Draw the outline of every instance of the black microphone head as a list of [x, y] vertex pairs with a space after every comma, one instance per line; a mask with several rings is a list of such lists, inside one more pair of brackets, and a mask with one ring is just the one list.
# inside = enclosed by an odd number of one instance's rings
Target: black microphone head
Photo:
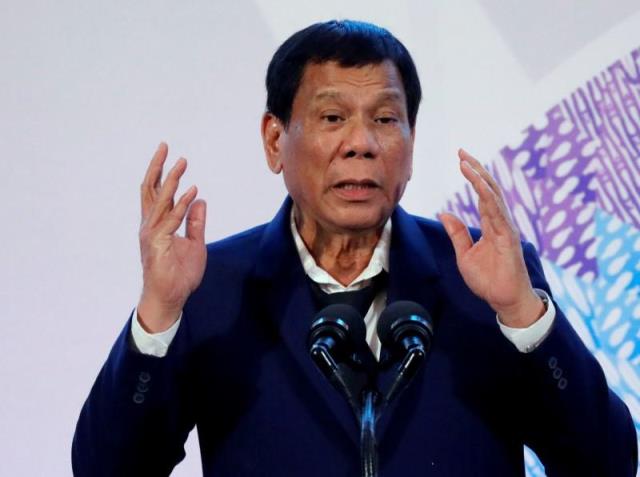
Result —
[[323, 309], [315, 316], [308, 335], [308, 347], [311, 348], [316, 341], [322, 337], [331, 337], [339, 347], [345, 347], [348, 349], [353, 349], [358, 347], [360, 343], [366, 341], [366, 329], [363, 318], [357, 310], [352, 306], [344, 304], [334, 304], [328, 306]]
[[399, 348], [403, 339], [410, 336], [416, 337], [421, 339], [426, 352], [430, 346], [433, 333], [433, 322], [428, 312], [420, 304], [410, 301], [396, 301], [388, 306], [382, 313], [378, 321], [377, 330], [378, 336], [382, 344], [386, 347], [392, 350]]

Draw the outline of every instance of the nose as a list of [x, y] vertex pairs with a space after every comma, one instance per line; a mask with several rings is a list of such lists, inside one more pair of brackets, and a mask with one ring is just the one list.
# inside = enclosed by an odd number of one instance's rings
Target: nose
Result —
[[380, 151], [380, 145], [374, 129], [375, 125], [370, 125], [363, 121], [354, 119], [345, 130], [345, 135], [341, 150], [341, 156], [344, 158], [360, 158], [373, 159], [379, 155]]

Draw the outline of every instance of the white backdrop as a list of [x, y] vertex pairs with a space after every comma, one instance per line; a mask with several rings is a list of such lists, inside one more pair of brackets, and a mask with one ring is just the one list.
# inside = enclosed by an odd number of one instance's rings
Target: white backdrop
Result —
[[[185, 155], [190, 163], [184, 186], [196, 183], [208, 204], [208, 242], [272, 218], [285, 193], [281, 179], [267, 171], [259, 136], [259, 120], [265, 104], [264, 73], [273, 50], [290, 34], [312, 22], [334, 18], [354, 18], [375, 22], [392, 30], [412, 52], [422, 78], [424, 99], [418, 121], [414, 174], [402, 204], [415, 214], [434, 215], [461, 185], [455, 152], [461, 146], [489, 163], [506, 144], [519, 144], [522, 128], [543, 118], [546, 110], [606, 66], [640, 46], [640, 4], [635, 0], [539, 0], [532, 2], [489, 0], [406, 1], [386, 2], [328, 0], [306, 4], [291, 0], [218, 1], [194, 0], [184, 2], [157, 1], [0, 0], [0, 205], [1, 242], [0, 258], [0, 475], [70, 476], [70, 446], [76, 419], [87, 393], [114, 340], [136, 302], [141, 284], [137, 238], [139, 215], [138, 188], [148, 161], [160, 139], [169, 142], [171, 159]], [[200, 464], [194, 436], [187, 444], [188, 456], [173, 475], [200, 475]]]

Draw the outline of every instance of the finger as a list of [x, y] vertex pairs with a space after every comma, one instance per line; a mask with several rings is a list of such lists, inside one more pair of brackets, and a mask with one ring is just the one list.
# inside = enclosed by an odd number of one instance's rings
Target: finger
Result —
[[164, 182], [161, 187], [160, 191], [153, 204], [150, 212], [149, 221], [152, 225], [156, 224], [161, 221], [164, 215], [171, 211], [174, 207], [174, 197], [178, 188], [180, 179], [186, 170], [187, 164], [186, 160], [184, 158], [180, 158], [175, 164], [169, 172]]
[[158, 150], [152, 159], [156, 164], [155, 173], [150, 178], [150, 184], [154, 189], [158, 189], [160, 186], [162, 174], [162, 170], [167, 157], [168, 157], [168, 146], [165, 142], [161, 142], [158, 147]]
[[494, 192], [477, 170], [476, 170], [466, 161], [460, 161], [460, 170], [465, 178], [468, 180], [480, 198], [488, 201], [492, 199], [494, 202], [496, 198]]
[[502, 198], [502, 191], [501, 189], [493, 177], [487, 170], [478, 160], [465, 150], [461, 148], [458, 151], [458, 155], [461, 161], [467, 161], [473, 170], [475, 170], [487, 183], [493, 191], [498, 197]]
[[476, 173], [478, 173], [492, 190], [496, 197], [498, 205], [502, 210], [506, 218], [509, 220], [510, 216], [503, 192], [501, 188], [495, 179], [483, 165], [474, 157], [465, 150], [463, 149], [459, 149], [458, 154], [461, 161], [466, 161]]
[[440, 213], [438, 217], [444, 227], [446, 232], [452, 243], [457, 259], [460, 260], [464, 255], [473, 245], [473, 241], [467, 227], [459, 218], [452, 214], [448, 213]]
[[498, 232], [495, 230], [495, 226], [491, 220], [487, 215], [485, 215], [480, 217], [480, 223], [481, 235], [486, 239], [494, 243], [494, 241]]
[[190, 204], [193, 202], [197, 194], [197, 189], [195, 186], [191, 186], [182, 194], [173, 208], [165, 217], [160, 227], [160, 231], [167, 234], [171, 234], [175, 233], [184, 219]]
[[206, 201], [199, 199], [194, 202], [190, 207], [187, 215], [186, 230], [186, 237], [192, 240], [194, 240], [200, 243], [204, 243], [204, 239], [206, 220]]
[[[512, 229], [510, 220], [505, 207], [502, 206], [499, 198], [482, 176], [465, 161], [461, 161], [460, 165], [461, 171], [466, 179], [470, 182], [472, 186], [478, 195], [479, 199], [478, 207], [481, 218], [486, 217], [490, 220], [493, 230], [496, 234], [504, 233]], [[483, 232], [488, 232], [488, 230], [483, 230]]]
[[460, 150], [460, 167], [466, 166], [483, 180], [491, 191], [495, 196], [499, 205], [505, 207], [503, 195], [501, 189], [495, 180], [491, 175], [478, 161], [463, 150]]
[[168, 147], [166, 143], [161, 142], [155, 152], [146, 171], [145, 176], [141, 185], [141, 207], [143, 220], [147, 217], [156, 195], [158, 186], [159, 187], [162, 174], [163, 166], [166, 160], [168, 152]]

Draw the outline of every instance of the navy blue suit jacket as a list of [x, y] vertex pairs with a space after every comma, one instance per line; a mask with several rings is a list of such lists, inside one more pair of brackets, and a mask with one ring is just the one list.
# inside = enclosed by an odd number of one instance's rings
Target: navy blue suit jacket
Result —
[[[118, 338], [83, 407], [73, 442], [73, 469], [76, 476], [166, 476], [184, 456], [183, 444], [191, 428], [197, 424], [204, 476], [359, 476], [359, 428], [345, 400], [333, 389], [313, 365], [306, 348], [307, 331], [317, 310], [288, 226], [291, 203], [288, 199], [272, 222], [208, 246], [208, 262], [203, 282], [188, 300], [177, 335], [164, 358], [144, 356], [131, 349], [129, 322]], [[523, 443], [535, 449], [545, 465], [549, 476], [635, 476], [636, 456], [635, 430], [625, 405], [608, 389], [602, 370], [558, 309], [551, 333], [533, 353], [521, 354], [499, 331], [493, 310], [469, 291], [458, 272], [449, 239], [439, 223], [411, 216], [398, 207], [394, 212], [387, 302], [408, 298], [423, 305], [435, 319], [435, 334], [429, 359], [405, 393], [382, 416], [377, 426], [381, 477], [398, 476], [524, 476]], [[525, 258], [534, 287], [549, 290], [533, 246], [524, 245]], [[381, 380], [390, 375], [391, 367], [381, 370]], [[559, 387], [559, 372], [566, 381]]]

